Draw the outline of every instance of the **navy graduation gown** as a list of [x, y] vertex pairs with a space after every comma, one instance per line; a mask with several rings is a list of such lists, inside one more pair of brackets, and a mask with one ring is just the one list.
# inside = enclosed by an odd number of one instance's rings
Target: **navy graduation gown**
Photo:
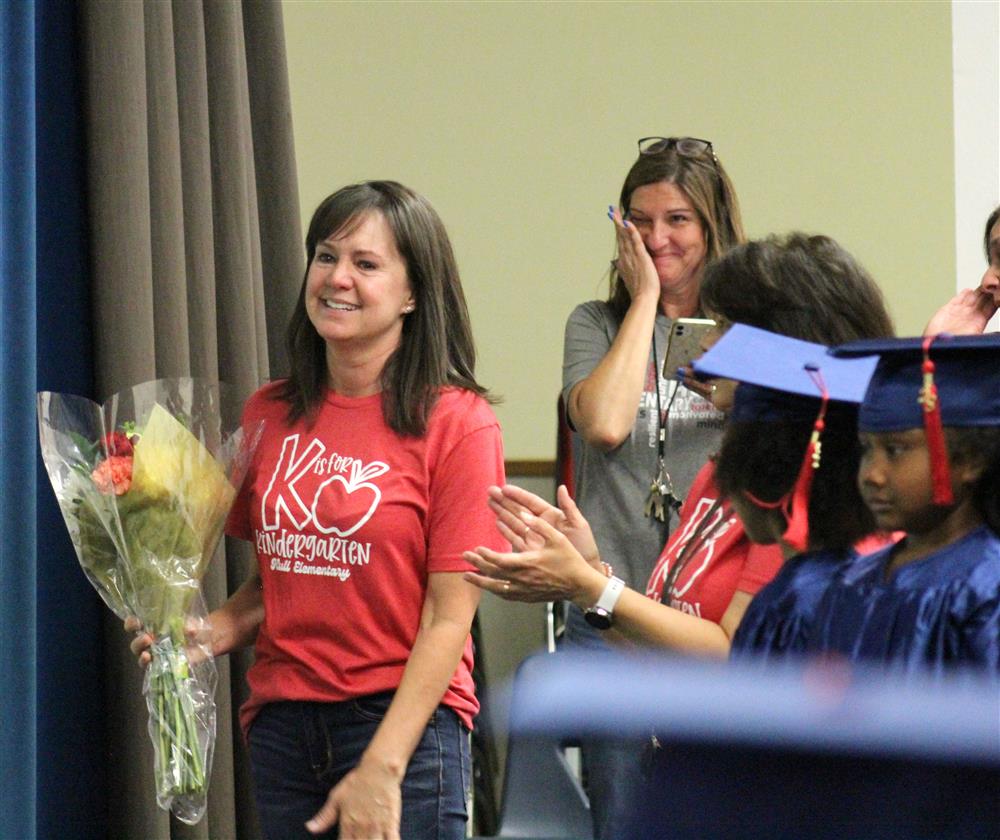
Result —
[[842, 565], [815, 608], [813, 627], [804, 646], [807, 652], [837, 652], [852, 660], [874, 661], [902, 671], [927, 670], [937, 673], [956, 665], [976, 666], [1000, 673], [1000, 537], [984, 525], [958, 541], [929, 556], [906, 564], [886, 579], [886, 569], [892, 557], [892, 546]]
[[741, 660], [750, 658], [763, 659], [801, 653], [806, 650], [807, 640], [817, 605], [840, 567], [856, 558], [855, 552], [848, 550], [836, 551], [816, 551], [800, 554], [786, 561], [776, 576], [753, 597], [732, 640], [731, 658]]

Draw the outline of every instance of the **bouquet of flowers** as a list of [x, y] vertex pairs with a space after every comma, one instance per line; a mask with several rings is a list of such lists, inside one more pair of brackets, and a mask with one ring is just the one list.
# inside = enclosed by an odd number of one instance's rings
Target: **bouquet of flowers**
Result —
[[205, 811], [215, 736], [217, 670], [208, 645], [192, 643], [186, 636], [186, 625], [206, 615], [200, 583], [220, 540], [224, 523], [263, 429], [223, 431], [219, 388], [196, 379], [171, 379], [144, 383], [114, 395], [102, 406], [80, 396], [41, 392], [38, 396], [40, 450], [83, 571], [105, 602], [121, 618], [135, 616], [156, 640], [151, 649], [152, 662], [145, 672], [143, 691], [149, 713], [149, 733], [154, 746], [157, 802], [187, 824], [199, 822]]

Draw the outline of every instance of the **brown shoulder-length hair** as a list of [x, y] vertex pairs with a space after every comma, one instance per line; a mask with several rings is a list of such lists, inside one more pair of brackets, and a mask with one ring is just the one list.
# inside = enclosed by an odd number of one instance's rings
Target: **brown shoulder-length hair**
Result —
[[[629, 170], [622, 188], [619, 202], [623, 218], [627, 218], [633, 193], [639, 187], [662, 182], [673, 184], [683, 191], [696, 211], [705, 232], [707, 251], [707, 263], [714, 261], [745, 239], [738, 201], [731, 180], [712, 150], [708, 149], [702, 155], [695, 157], [679, 154], [675, 146], [660, 152], [641, 154]], [[613, 268], [610, 274], [610, 289], [608, 303], [619, 320], [623, 319], [630, 304], [630, 297], [624, 281]]]
[[[333, 235], [350, 233], [369, 213], [380, 213], [392, 231], [398, 251], [404, 260], [415, 303], [414, 311], [405, 316], [400, 343], [382, 371], [382, 408], [387, 425], [401, 435], [421, 436], [426, 430], [427, 421], [442, 386], [456, 386], [489, 397], [486, 389], [477, 383], [474, 373], [476, 356], [467, 307], [453, 250], [443, 223], [427, 200], [412, 190], [394, 181], [370, 181], [343, 187], [325, 199], [314, 212], [306, 237], [306, 277], [318, 244]], [[289, 422], [314, 416], [326, 394], [328, 379], [325, 342], [316, 331], [305, 310], [305, 278], [286, 332], [291, 374], [277, 396], [289, 403]]]
[[[742, 323], [787, 336], [830, 346], [858, 339], [893, 336], [893, 325], [879, 287], [863, 266], [834, 240], [827, 236], [793, 233], [783, 237], [774, 236], [742, 244], [708, 267], [700, 289], [706, 312], [726, 323]], [[821, 468], [814, 474], [808, 511], [811, 548], [847, 548], [875, 529], [875, 520], [861, 498], [856, 479], [860, 454], [855, 407], [830, 404], [823, 431]], [[781, 422], [728, 422], [716, 466], [716, 483], [726, 497], [747, 493], [764, 500], [780, 499], [795, 483], [813, 427], [813, 419]]]
[[828, 236], [793, 232], [784, 236], [772, 236], [746, 243], [734, 248], [707, 268], [701, 284], [701, 301], [706, 312], [729, 323], [742, 323], [786, 336], [831, 346], [857, 339], [891, 336], [895, 332], [881, 290], [866, 269], [849, 252]]

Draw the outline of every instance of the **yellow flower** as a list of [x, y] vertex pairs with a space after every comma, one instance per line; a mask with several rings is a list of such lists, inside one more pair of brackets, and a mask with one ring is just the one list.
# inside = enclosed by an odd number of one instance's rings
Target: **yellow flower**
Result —
[[131, 492], [170, 506], [181, 515], [207, 553], [213, 550], [221, 533], [225, 517], [235, 497], [235, 490], [217, 461], [191, 432], [157, 403], [153, 408], [139, 440], [135, 445]]

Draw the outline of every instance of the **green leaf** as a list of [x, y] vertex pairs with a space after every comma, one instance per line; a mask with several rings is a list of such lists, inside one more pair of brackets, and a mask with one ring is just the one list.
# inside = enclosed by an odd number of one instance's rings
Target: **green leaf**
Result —
[[73, 514], [77, 522], [80, 563], [91, 582], [99, 589], [107, 602], [121, 615], [131, 606], [131, 586], [119, 562], [119, 551], [104, 522], [113, 522], [113, 515], [107, 507], [108, 502], [96, 492], [83, 493]]
[[81, 460], [88, 465], [87, 473], [89, 473], [96, 465], [100, 451], [100, 446], [99, 442], [92, 441], [73, 431], [68, 433], [79, 451]]

